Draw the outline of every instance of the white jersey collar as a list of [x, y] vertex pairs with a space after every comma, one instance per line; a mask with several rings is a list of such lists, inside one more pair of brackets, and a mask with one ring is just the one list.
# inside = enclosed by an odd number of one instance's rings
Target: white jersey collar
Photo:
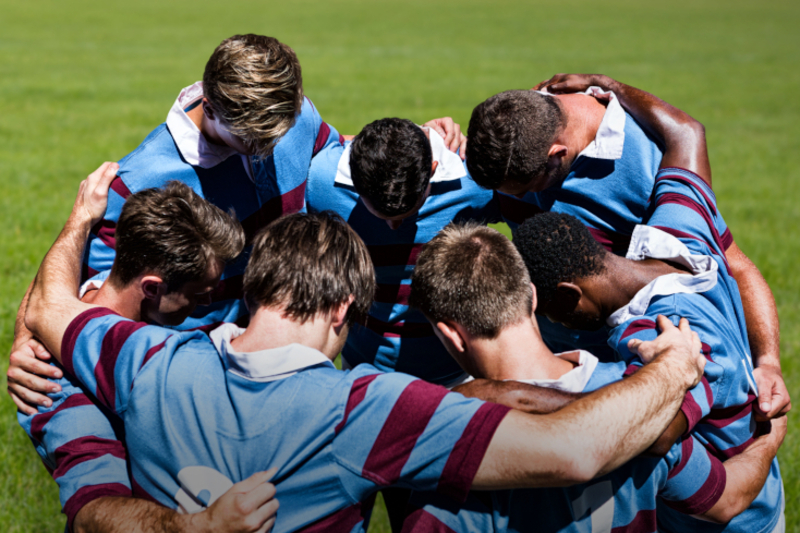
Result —
[[[194, 123], [188, 116], [184, 110], [203, 98], [203, 83], [199, 81], [181, 91], [168, 114], [166, 124], [183, 158], [191, 165], [203, 168], [210, 168], [215, 166], [234, 155], [241, 155], [230, 147], [217, 145], [208, 142]], [[248, 163], [244, 167], [250, 172]]]
[[[444, 141], [440, 135], [432, 129], [426, 128], [429, 133], [429, 140], [431, 145], [433, 161], [437, 161], [438, 163], [436, 170], [430, 180], [431, 183], [454, 180], [466, 177], [467, 173], [460, 157], [446, 147]], [[350, 163], [351, 143], [347, 143], [338, 163], [335, 181], [337, 183], [353, 187], [353, 183], [350, 170]]]
[[557, 356], [577, 364], [577, 366], [557, 379], [545, 379], [515, 380], [537, 386], [556, 389], [568, 392], [582, 392], [585, 388], [591, 377], [598, 363], [598, 359], [589, 352], [582, 350], [554, 354]]
[[716, 286], [718, 266], [712, 257], [706, 255], [694, 254], [679, 240], [673, 236], [653, 227], [641, 225], [637, 225], [634, 230], [626, 258], [637, 261], [649, 258], [668, 260], [685, 266], [690, 269], [691, 273], [682, 274], [676, 273], [660, 276], [641, 289], [627, 305], [614, 312], [607, 320], [608, 326], [615, 327], [635, 317], [644, 315], [652, 299], [657, 296], [681, 293], [698, 293], [705, 292]]
[[[606, 111], [593, 141], [582, 151], [577, 155], [596, 159], [615, 160], [622, 158], [625, 136], [626, 114], [613, 91], [605, 91], [599, 87], [593, 86], [587, 89], [584, 94], [592, 96], [598, 100], [607, 102]], [[552, 96], [548, 91], [539, 91], [539, 93]]]
[[232, 323], [226, 323], [213, 330], [209, 336], [220, 355], [227, 370], [234, 374], [251, 381], [268, 382], [287, 378], [306, 368], [319, 365], [325, 365], [335, 368], [332, 362], [322, 352], [296, 343], [281, 347], [253, 352], [238, 352], [234, 350], [230, 343], [232, 339], [242, 334], [245, 330]]

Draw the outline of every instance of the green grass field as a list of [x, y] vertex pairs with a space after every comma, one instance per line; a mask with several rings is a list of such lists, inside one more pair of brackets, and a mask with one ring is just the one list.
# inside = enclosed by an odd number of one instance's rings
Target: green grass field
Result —
[[[0, 356], [3, 388], [16, 308], [40, 261], [68, 215], [79, 181], [103, 161], [120, 159], [164, 119], [179, 90], [200, 78], [206, 60], [220, 40], [238, 32], [274, 35], [295, 49], [303, 66], [305, 89], [327, 121], [344, 133], [356, 133], [364, 123], [391, 115], [419, 121], [450, 114], [465, 127], [473, 107], [491, 94], [510, 88], [527, 88], [557, 72], [601, 72], [654, 93], [692, 114], [706, 125], [718, 200], [739, 246], [757, 263], [775, 293], [782, 323], [782, 361], [790, 392], [800, 401], [800, 231], [800, 3], [790, 0], [765, 2], [682, 0], [658, 3], [627, 0], [539, 2], [412, 1], [282, 2], [255, 1], [223, 2], [39, 0], [27, 2], [0, 0]], [[0, 531], [62, 531], [64, 523], [56, 489], [16, 421], [13, 403], [5, 393], [0, 398]], [[788, 531], [800, 531], [800, 431], [792, 425], [780, 455], [787, 494]], [[373, 530], [389, 531], [378, 508]]]

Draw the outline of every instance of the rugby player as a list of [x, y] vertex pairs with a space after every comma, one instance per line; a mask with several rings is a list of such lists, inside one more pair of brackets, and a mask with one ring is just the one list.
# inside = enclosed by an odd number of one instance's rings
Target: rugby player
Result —
[[[534, 523], [537, 531], [604, 531], [619, 530], [656, 533], [656, 495], [673, 508], [724, 523], [748, 507], [763, 486], [786, 429], [785, 416], [773, 422], [775, 431], [749, 446], [745, 452], [723, 463], [705, 450], [699, 440], [691, 435], [672, 446], [663, 460], [638, 457], [621, 468], [589, 483], [561, 489], [534, 489], [496, 492], [490, 495], [473, 494], [462, 507], [438, 495], [415, 493], [411, 500], [413, 509], [404, 523], [404, 531], [439, 531], [444, 526], [457, 533], [477, 531], [528, 531]], [[601, 363], [592, 354], [581, 350], [554, 355], [543, 342], [533, 312], [536, 308], [536, 289], [532, 286], [525, 264], [512, 243], [497, 231], [482, 226], [454, 224], [444, 229], [422, 249], [413, 277], [410, 303], [423, 311], [456, 361], [474, 377], [496, 380], [513, 380], [575, 392], [591, 391], [624, 378], [627, 363]]]
[[[474, 109], [468, 129], [467, 163], [472, 177], [483, 186], [501, 191], [500, 200], [504, 218], [512, 228], [534, 214], [544, 211], [564, 212], [576, 216], [606, 249], [624, 255], [635, 225], [643, 221], [664, 150], [671, 145], [706, 143], [702, 125], [685, 113], [645, 92], [599, 75], [559, 75], [539, 84], [531, 91], [509, 91], [493, 96]], [[758, 270], [739, 248], [728, 231], [721, 236], [733, 275], [741, 288], [749, 338], [756, 367], [755, 376], [759, 390], [759, 409], [769, 417], [785, 414], [791, 406], [780, 368], [778, 316], [771, 291]], [[546, 342], [557, 351], [583, 347], [602, 357], [609, 357], [603, 331], [593, 335], [587, 332], [570, 331], [540, 320], [540, 327]], [[703, 176], [711, 186], [711, 172]]]
[[[705, 363], [688, 327], [669, 327], [656, 341], [641, 344], [641, 353], [655, 352], [655, 360], [623, 382], [611, 385], [551, 415], [533, 416], [471, 399], [399, 373], [383, 374], [365, 364], [348, 373], [336, 370], [331, 363], [344, 343], [351, 322], [367, 314], [375, 286], [373, 269], [365, 245], [341, 219], [332, 215], [291, 215], [273, 223], [256, 238], [243, 285], [252, 316], [246, 330], [229, 323], [211, 332], [212, 343], [200, 332], [177, 332], [124, 319], [107, 308], [81, 302], [77, 297], [81, 253], [91, 227], [105, 212], [105, 191], [114, 174], [92, 175], [81, 189], [68, 223], [44, 261], [32, 290], [24, 321], [69, 373], [74, 373], [105, 406], [124, 419], [131, 458], [134, 492], [175, 508], [180, 478], [190, 469], [205, 468], [208, 486], [193, 485], [195, 500], [205, 501], [223, 485], [242, 478], [269, 462], [279, 469], [274, 479], [282, 504], [274, 530], [351, 531], [362, 523], [361, 505], [381, 487], [399, 484], [421, 490], [436, 490], [462, 500], [471, 488], [490, 489], [575, 483], [614, 469], [646, 448], [675, 416], [686, 390], [698, 383]], [[582, 444], [593, 442], [591, 454]]]
[[[123, 429], [115, 417], [109, 416], [72, 378], [64, 377], [57, 382], [61, 390], [50, 395], [51, 406], [33, 415], [18, 412], [19, 422], [28, 434], [46, 466], [58, 484], [63, 511], [67, 516], [67, 529], [74, 531], [267, 531], [274, 520], [277, 501], [273, 500], [274, 486], [265, 483], [271, 473], [258, 473], [230, 490], [205, 511], [195, 515], [181, 515], [147, 500], [133, 498]], [[209, 304], [211, 292], [216, 288], [225, 264], [238, 256], [244, 245], [244, 232], [237, 220], [201, 198], [182, 182], [171, 182], [162, 189], [149, 189], [133, 194], [122, 209], [116, 234], [117, 257], [107, 282], [90, 294], [91, 302], [109, 307], [122, 316], [145, 323], [165, 325], [180, 324], [199, 305]], [[113, 178], [117, 164], [107, 163], [98, 172], [107, 170]], [[196, 512], [196, 507], [183, 507]]]

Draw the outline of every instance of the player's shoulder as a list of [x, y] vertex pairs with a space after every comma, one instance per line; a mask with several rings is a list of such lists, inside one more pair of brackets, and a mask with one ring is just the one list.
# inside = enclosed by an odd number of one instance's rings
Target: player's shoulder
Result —
[[132, 194], [143, 189], [161, 186], [174, 179], [181, 179], [181, 172], [185, 171], [194, 173], [191, 166], [182, 158], [168, 127], [165, 123], [160, 125], [149, 134], [137, 148], [119, 161], [120, 166], [118, 174]]

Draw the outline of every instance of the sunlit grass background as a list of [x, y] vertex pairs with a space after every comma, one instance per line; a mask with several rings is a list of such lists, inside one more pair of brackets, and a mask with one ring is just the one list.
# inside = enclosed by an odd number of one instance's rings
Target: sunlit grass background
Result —
[[[305, 89], [326, 120], [344, 133], [355, 133], [367, 122], [391, 115], [419, 121], [450, 114], [465, 127], [473, 106], [492, 94], [509, 88], [527, 88], [557, 72], [601, 72], [654, 93], [692, 114], [706, 125], [718, 200], [739, 246], [756, 262], [775, 292], [782, 324], [782, 360], [789, 390], [800, 400], [800, 275], [796, 264], [800, 255], [800, 2], [785, 0], [765, 2], [681, 0], [659, 3], [635, 1], [426, 1], [230, 2], [141, 0], [136, 1], [0, 1], [0, 302], [0, 369], [4, 376], [17, 306], [40, 261], [68, 214], [79, 180], [105, 160], [119, 160], [163, 120], [179, 89], [200, 79], [207, 56], [221, 40], [235, 33], [260, 33], [278, 37], [296, 50], [303, 66]], [[60, 531], [64, 527], [56, 489], [15, 420], [13, 402], [2, 394], [0, 408], [0, 531]], [[788, 530], [800, 531], [800, 432], [792, 425], [780, 455], [787, 494]], [[372, 524], [375, 531], [389, 531], [379, 506]]]

